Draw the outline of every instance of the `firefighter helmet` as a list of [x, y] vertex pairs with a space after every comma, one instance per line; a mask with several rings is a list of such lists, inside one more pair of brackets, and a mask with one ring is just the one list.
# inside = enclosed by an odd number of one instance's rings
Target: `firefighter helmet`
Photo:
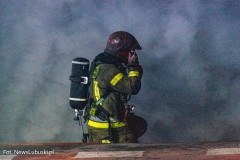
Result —
[[107, 45], [105, 51], [111, 54], [113, 54], [117, 52], [124, 52], [132, 50], [140, 50], [142, 49], [135, 37], [131, 34], [127, 32], [123, 31], [118, 31], [111, 34], [108, 39]]

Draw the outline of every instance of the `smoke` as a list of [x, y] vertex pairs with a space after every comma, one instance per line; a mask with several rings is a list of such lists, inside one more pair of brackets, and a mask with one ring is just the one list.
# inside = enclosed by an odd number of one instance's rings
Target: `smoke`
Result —
[[210, 141], [239, 140], [240, 103], [239, 99], [240, 81], [239, 51], [240, 47], [240, 2], [236, 0], [224, 1], [197, 1], [183, 0], [161, 1], [127, 0], [119, 1], [61, 0], [57, 1], [39, 0], [34, 1], [28, 0], [0, 0], [0, 7], [0, 133], [0, 143], [21, 142], [80, 141], [81, 135], [81, 129], [73, 119], [73, 112], [68, 103], [70, 82], [68, 78], [71, 70], [71, 60], [76, 57], [84, 57], [92, 60], [96, 55], [104, 50], [108, 36], [114, 31], [123, 30], [130, 32], [137, 38], [143, 50], [138, 52], [140, 62], [144, 70], [142, 89], [138, 95], [132, 97], [131, 103], [136, 105], [135, 112], [148, 121], [148, 132], [139, 140], [144, 143]]

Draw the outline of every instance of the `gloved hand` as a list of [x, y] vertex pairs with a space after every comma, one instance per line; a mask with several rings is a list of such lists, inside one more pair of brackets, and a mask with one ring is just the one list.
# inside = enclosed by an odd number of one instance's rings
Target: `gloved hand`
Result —
[[134, 65], [139, 65], [138, 56], [136, 52], [132, 52], [134, 53], [130, 52], [128, 56], [128, 64], [129, 66]]

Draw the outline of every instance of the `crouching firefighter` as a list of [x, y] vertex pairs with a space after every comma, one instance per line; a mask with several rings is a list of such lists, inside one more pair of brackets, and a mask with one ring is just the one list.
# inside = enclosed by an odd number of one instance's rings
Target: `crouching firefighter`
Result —
[[139, 64], [138, 57], [136, 51], [142, 49], [135, 37], [128, 32], [118, 31], [111, 34], [109, 37], [106, 48], [103, 53], [98, 54], [92, 62], [89, 75], [90, 83], [89, 90], [90, 104], [87, 108], [88, 130], [90, 142], [99, 143], [138, 143], [138, 138], [143, 134], [144, 134], [147, 128], [147, 124], [146, 120], [131, 113], [134, 106], [128, 105], [131, 95], [136, 95], [139, 91], [141, 87], [141, 79], [143, 72], [142, 68]]

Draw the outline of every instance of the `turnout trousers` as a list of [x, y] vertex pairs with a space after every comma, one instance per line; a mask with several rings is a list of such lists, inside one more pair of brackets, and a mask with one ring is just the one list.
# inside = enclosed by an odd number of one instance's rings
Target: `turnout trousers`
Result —
[[[118, 128], [111, 128], [111, 132], [112, 140], [113, 143], [138, 143], [138, 138], [144, 134], [146, 132], [147, 128], [147, 124], [146, 120], [139, 116], [135, 115], [131, 113], [130, 115], [129, 113], [128, 119], [126, 125]], [[90, 142], [95, 143], [110, 143], [109, 138], [109, 132], [108, 128], [96, 128], [88, 125], [89, 138]]]

